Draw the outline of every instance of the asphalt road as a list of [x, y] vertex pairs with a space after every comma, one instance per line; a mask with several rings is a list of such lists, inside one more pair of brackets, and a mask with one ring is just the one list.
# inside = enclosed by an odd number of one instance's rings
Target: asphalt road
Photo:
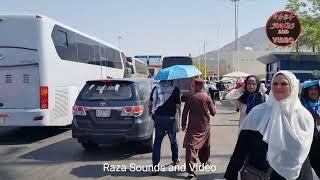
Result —
[[[135, 143], [125, 144], [114, 146], [107, 145], [97, 152], [86, 152], [78, 142], [71, 137], [71, 130], [67, 128], [54, 129], [52, 128], [0, 128], [0, 179], [28, 179], [32, 180], [55, 179], [59, 180], [68, 179], [138, 179], [150, 179], [150, 172], [145, 170], [152, 164], [151, 159], [151, 153], [141, 153], [137, 150], [139, 145]], [[238, 131], [238, 115], [228, 103], [224, 102], [223, 104], [217, 102], [218, 112], [216, 116], [211, 118], [212, 133], [211, 136], [211, 155], [210, 160], [213, 164], [210, 168], [197, 171], [197, 175], [195, 179], [223, 179], [223, 175], [235, 144]], [[152, 177], [152, 179], [185, 179], [187, 175], [184, 171], [185, 153], [182, 144], [184, 136], [183, 131], [177, 134], [179, 146], [179, 153], [182, 160], [181, 164], [174, 168], [168, 166], [171, 162], [171, 155], [169, 139], [165, 137], [162, 147], [161, 161], [161, 165], [165, 165], [165, 170], [156, 177]]]

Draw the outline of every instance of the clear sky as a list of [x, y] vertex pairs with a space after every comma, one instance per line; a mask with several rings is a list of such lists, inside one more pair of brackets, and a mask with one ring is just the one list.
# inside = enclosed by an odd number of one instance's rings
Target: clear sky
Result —
[[[36, 13], [45, 15], [57, 20], [80, 31], [118, 46], [118, 37], [121, 36], [120, 42], [120, 46], [125, 52], [127, 56], [140, 55], [188, 55], [190, 52], [194, 57], [203, 51], [203, 45], [204, 39], [207, 43], [207, 51], [215, 50], [217, 47], [217, 30], [220, 25], [219, 41], [220, 47], [234, 40], [234, 4], [229, 0], [1, 0], [0, 14], [31, 13]], [[239, 35], [243, 35], [256, 28], [264, 26], [268, 18], [273, 12], [284, 9], [288, 0], [240, 0], [239, 11]]]

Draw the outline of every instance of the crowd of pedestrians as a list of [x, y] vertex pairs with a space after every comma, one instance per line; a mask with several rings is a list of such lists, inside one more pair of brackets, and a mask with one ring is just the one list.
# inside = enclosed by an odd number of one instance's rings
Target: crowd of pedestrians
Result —
[[[236, 180], [240, 174], [241, 179], [269, 179], [273, 180], [288, 179], [299, 179], [306, 180], [313, 179], [312, 170], [320, 177], [320, 139], [319, 134], [320, 128], [319, 89], [319, 80], [304, 82], [302, 88], [294, 74], [288, 71], [278, 71], [273, 77], [268, 91], [255, 75], [250, 75], [226, 95], [226, 99], [232, 103], [240, 111], [239, 124], [239, 132], [237, 142], [224, 176], [225, 179]], [[205, 83], [204, 79], [199, 78], [195, 80], [195, 91], [186, 101], [183, 109], [181, 126], [185, 134], [183, 145], [185, 152], [186, 170], [190, 179], [197, 174], [192, 168], [199, 158], [201, 164], [210, 166], [210, 117], [216, 114], [215, 100], [220, 100], [216, 95], [218, 88]], [[167, 133], [171, 142], [172, 160], [172, 165], [178, 165], [180, 160], [176, 136], [175, 113], [181, 108], [180, 93], [179, 89], [173, 85], [172, 81], [161, 81], [154, 89], [150, 98], [153, 117], [155, 124], [155, 138], [152, 159], [154, 167], [160, 163], [161, 142]], [[160, 171], [153, 171], [151, 175], [158, 175]]]

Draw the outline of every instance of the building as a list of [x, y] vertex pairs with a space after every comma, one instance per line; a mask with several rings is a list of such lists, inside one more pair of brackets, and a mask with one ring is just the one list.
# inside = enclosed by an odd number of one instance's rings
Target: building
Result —
[[162, 56], [160, 55], [136, 55], [138, 56], [134, 56], [134, 58], [140, 59], [140, 60], [146, 64], [147, 64], [148, 70], [148, 77], [150, 78], [154, 78], [158, 72], [162, 67]]
[[[260, 78], [264, 79], [266, 75], [266, 70], [265, 66], [266, 65], [259, 61], [258, 62], [258, 58], [267, 54], [267, 52], [265, 51], [252, 51], [249, 50], [245, 51], [240, 51], [239, 54], [239, 71], [258, 76]], [[237, 63], [238, 65], [237, 56], [237, 52], [233, 52], [227, 55], [226, 56], [226, 74], [232, 72], [237, 71]]]
[[272, 76], [277, 72], [280, 70], [287, 70], [293, 72], [300, 81], [301, 82], [305, 82], [303, 81], [310, 80], [319, 79], [320, 73], [319, 75], [320, 65], [320, 55], [316, 53], [304, 52], [305, 53], [299, 52], [301, 53], [283, 52], [278, 52], [276, 53], [271, 53], [261, 57], [257, 59], [266, 65], [265, 69], [266, 73], [266, 80], [267, 82], [271, 82]]
[[162, 56], [160, 55], [138, 55], [133, 57], [141, 60], [150, 67], [161, 68], [162, 64]]

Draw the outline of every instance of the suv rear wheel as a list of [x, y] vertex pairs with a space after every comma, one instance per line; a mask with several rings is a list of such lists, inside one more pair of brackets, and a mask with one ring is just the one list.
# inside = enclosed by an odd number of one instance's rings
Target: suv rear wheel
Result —
[[82, 141], [81, 144], [86, 151], [94, 151], [98, 149], [99, 147], [99, 145], [91, 141]]
[[150, 138], [146, 140], [143, 141], [142, 144], [143, 142], [142, 146], [143, 144], [142, 148], [144, 149], [140, 149], [144, 152], [147, 152], [148, 153], [153, 151], [153, 147], [155, 138], [155, 128], [152, 133]]

